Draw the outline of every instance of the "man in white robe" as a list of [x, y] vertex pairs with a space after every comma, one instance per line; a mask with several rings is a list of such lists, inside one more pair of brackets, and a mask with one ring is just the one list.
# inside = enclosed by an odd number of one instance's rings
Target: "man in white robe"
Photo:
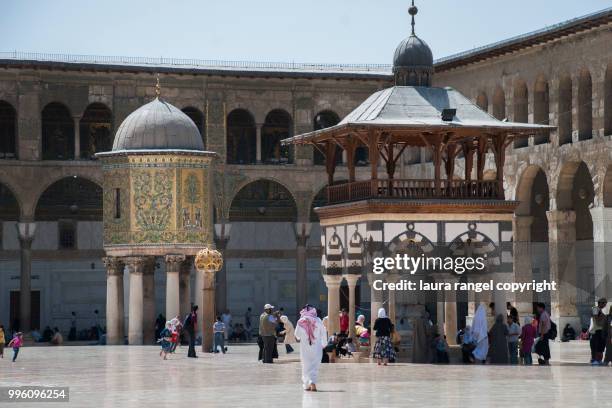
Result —
[[294, 336], [300, 344], [300, 355], [302, 366], [302, 378], [304, 390], [309, 391], [317, 391], [316, 385], [318, 378], [318, 373], [322, 358], [323, 349], [327, 344], [327, 332], [322, 322], [317, 316], [316, 309], [308, 304], [300, 313], [301, 317], [296, 324]]

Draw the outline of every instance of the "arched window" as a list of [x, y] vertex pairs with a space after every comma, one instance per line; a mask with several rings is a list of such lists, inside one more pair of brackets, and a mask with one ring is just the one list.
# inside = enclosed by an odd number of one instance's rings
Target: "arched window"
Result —
[[612, 63], [607, 66], [605, 74], [604, 83], [604, 135], [612, 135]]
[[77, 229], [78, 221], [102, 221], [102, 189], [98, 184], [83, 178], [74, 176], [61, 179], [49, 186], [39, 198], [35, 212], [35, 220], [40, 221], [58, 221], [58, 249], [77, 249]]
[[493, 116], [498, 119], [502, 121], [506, 117], [505, 100], [505, 93], [501, 87], [497, 87], [494, 94], [493, 101]]
[[235, 222], [242, 222], [249, 221], [262, 222], [267, 221], [282, 222], [284, 221], [293, 222], [297, 220], [297, 207], [294, 199], [290, 192], [282, 185], [276, 182], [262, 179], [250, 183], [243, 187], [237, 194], [232, 201], [229, 214], [230, 221]]
[[[528, 107], [528, 91], [526, 83], [520, 79], [515, 86], [514, 91], [514, 121], [516, 122], [527, 123], [529, 114]], [[521, 138], [514, 141], [514, 148], [528, 147], [528, 138]]]
[[281, 146], [280, 141], [292, 135], [292, 120], [290, 115], [284, 110], [277, 109], [272, 111], [267, 115], [261, 131], [261, 159], [264, 164], [286, 164], [292, 162], [291, 151], [290, 146]]
[[[318, 130], [327, 128], [335, 125], [339, 123], [340, 119], [338, 115], [334, 112], [330, 110], [326, 110], [319, 113], [315, 116], [313, 126], [314, 130]], [[325, 157], [319, 150], [315, 148], [314, 151], [314, 165], [325, 165]], [[337, 146], [336, 149], [336, 163], [339, 164], [342, 162], [342, 149]]]
[[205, 119], [203, 113], [198, 109], [194, 107], [189, 106], [181, 110], [194, 122], [200, 133], [202, 138], [203, 144], [206, 149], [206, 136]]
[[[548, 83], [545, 78], [540, 76], [537, 80], [534, 87], [534, 123], [545, 125], [549, 124], [549, 92]], [[544, 134], [535, 136], [534, 142], [536, 145], [550, 142], [548, 134]]]
[[0, 101], [0, 159], [12, 159], [16, 158], [16, 123], [17, 117], [15, 109], [8, 103], [4, 101]]
[[558, 112], [558, 127], [559, 145], [561, 145], [572, 142], [572, 81], [570, 75], [565, 75], [559, 79]]
[[256, 163], [256, 126], [253, 117], [248, 111], [241, 109], [237, 109], [229, 113], [227, 120], [227, 163], [234, 164], [252, 164]]
[[488, 112], [488, 99], [486, 93], [482, 92], [481, 91], [477, 97], [476, 102], [477, 106], [481, 108], [483, 111]]
[[47, 105], [42, 112], [42, 156], [43, 160], [65, 160], [74, 159], [74, 121], [67, 107], [60, 103], [53, 102]]
[[578, 89], [578, 136], [579, 140], [587, 140], [592, 138], [592, 86], [591, 75], [587, 69], [581, 71], [579, 78]]
[[113, 136], [112, 127], [112, 114], [109, 108], [100, 103], [93, 103], [87, 107], [80, 121], [80, 158], [85, 159], [93, 159], [96, 153], [108, 151], [112, 149]]

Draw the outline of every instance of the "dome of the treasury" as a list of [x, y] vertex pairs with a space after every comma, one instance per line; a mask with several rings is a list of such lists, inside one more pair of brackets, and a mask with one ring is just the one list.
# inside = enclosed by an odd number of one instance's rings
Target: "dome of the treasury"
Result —
[[162, 150], [166, 149], [189, 150], [204, 150], [202, 138], [198, 129], [192, 120], [178, 108], [158, 97], [131, 113], [122, 123], [118, 129], [114, 141], [112, 151], [133, 150]]

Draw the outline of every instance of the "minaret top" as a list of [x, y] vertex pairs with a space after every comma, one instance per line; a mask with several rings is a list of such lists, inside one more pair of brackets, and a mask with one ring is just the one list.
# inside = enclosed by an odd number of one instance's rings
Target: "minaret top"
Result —
[[418, 12], [418, 8], [415, 6], [414, 1], [415, 0], [412, 0], [412, 4], [411, 6], [408, 10], [408, 12], [411, 16], [411, 35], [415, 35], [415, 16]]

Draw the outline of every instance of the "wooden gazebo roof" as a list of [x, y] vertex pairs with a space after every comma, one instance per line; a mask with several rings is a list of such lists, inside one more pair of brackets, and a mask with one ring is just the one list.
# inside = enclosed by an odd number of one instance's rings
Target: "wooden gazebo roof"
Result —
[[[547, 132], [555, 128], [550, 126], [505, 121], [499, 120], [485, 112], [455, 89], [448, 87], [444, 88], [395, 86], [377, 92], [373, 94], [335, 126], [299, 135], [283, 140], [283, 144], [311, 144], [316, 145], [345, 138], [349, 135], [362, 136], [373, 130], [389, 134], [381, 142], [413, 146], [428, 146], [430, 137], [435, 134], [448, 136], [447, 142], [457, 141], [483, 135], [504, 135], [507, 142], [518, 137], [527, 137], [538, 133]], [[445, 109], [455, 109], [456, 111], [451, 120], [443, 120], [442, 114]]]

